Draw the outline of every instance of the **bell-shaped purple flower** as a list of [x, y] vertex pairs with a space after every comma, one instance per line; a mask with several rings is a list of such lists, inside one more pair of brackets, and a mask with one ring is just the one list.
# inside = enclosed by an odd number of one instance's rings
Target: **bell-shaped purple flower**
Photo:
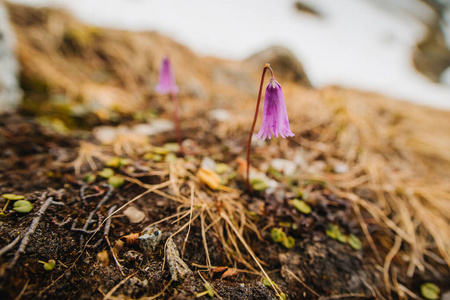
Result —
[[263, 139], [264, 141], [267, 137], [271, 140], [272, 134], [277, 138], [279, 133], [283, 138], [294, 136], [290, 129], [289, 125], [289, 121], [285, 104], [284, 98], [281, 87], [277, 81], [272, 77], [269, 84], [266, 89], [264, 100], [264, 107], [263, 114], [262, 125], [257, 137]]
[[177, 94], [178, 92], [178, 88], [176, 84], [174, 74], [168, 57], [167, 56], [162, 60], [159, 76], [159, 81], [156, 87], [155, 88], [156, 92], [160, 94]]

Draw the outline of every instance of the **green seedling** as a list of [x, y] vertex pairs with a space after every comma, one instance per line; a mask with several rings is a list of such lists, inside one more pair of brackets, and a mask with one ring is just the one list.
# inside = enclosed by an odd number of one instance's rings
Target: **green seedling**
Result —
[[302, 213], [307, 214], [311, 213], [311, 208], [306, 202], [302, 200], [294, 199], [291, 203], [294, 207], [295, 208]]
[[25, 199], [25, 196], [21, 195], [11, 194], [4, 194], [3, 193], [2, 198], [4, 198], [8, 200], [21, 200]]
[[211, 286], [207, 283], [204, 284], [206, 285], [204, 285], [206, 289], [205, 291], [197, 294], [196, 295], [197, 298], [207, 295], [212, 298], [213, 296], [214, 298], [214, 292]]
[[271, 237], [273, 241], [277, 243], [281, 243], [282, 241], [286, 239], [286, 236], [284, 232], [281, 228], [272, 228], [271, 233]]
[[96, 175], [91, 173], [89, 174], [87, 174], [83, 179], [83, 181], [87, 183], [91, 183], [95, 181], [96, 179]]
[[329, 223], [325, 231], [328, 236], [333, 239], [337, 239], [338, 235], [340, 235], [339, 227], [337, 225], [330, 223]]
[[33, 204], [30, 202], [26, 200], [19, 200], [14, 203], [14, 205], [13, 210], [20, 213], [26, 213], [30, 212], [33, 208]]
[[118, 188], [123, 185], [124, 181], [124, 178], [122, 176], [118, 175], [114, 175], [108, 178], [108, 184], [109, 184], [115, 188]]
[[51, 259], [47, 262], [42, 261], [38, 261], [38, 262], [43, 264], [44, 269], [47, 271], [51, 271], [55, 268], [56, 264], [55, 260]]
[[362, 244], [360, 240], [353, 234], [350, 234], [348, 237], [348, 243], [352, 248], [356, 250], [360, 250], [362, 246]]
[[258, 191], [262, 191], [266, 189], [268, 187], [266, 182], [263, 179], [259, 178], [253, 178], [250, 180], [250, 184], [253, 190]]
[[105, 165], [108, 167], [116, 168], [120, 168], [120, 167], [128, 165], [130, 162], [130, 160], [125, 158], [117, 157], [113, 157], [107, 161]]
[[169, 152], [166, 148], [160, 147], [154, 147], [152, 150], [153, 153], [156, 154], [163, 155], [167, 155]]
[[283, 178], [283, 174], [279, 171], [273, 167], [271, 165], [268, 170], [268, 173], [274, 178], [279, 181], [281, 181]]
[[105, 168], [99, 172], [98, 171], [98, 175], [104, 178], [108, 178], [114, 175], [114, 170], [110, 168]]
[[174, 153], [176, 153], [180, 151], [180, 148], [178, 144], [176, 143], [167, 143], [163, 145], [163, 147], [166, 151]]
[[25, 198], [23, 195], [9, 194], [3, 194], [2, 197], [3, 198], [7, 199], [7, 201], [0, 214], [2, 215], [0, 216], [4, 216], [4, 212], [8, 206], [11, 200], [15, 201], [16, 200], [21, 200]]
[[165, 161], [171, 163], [169, 162], [174, 162], [178, 159], [177, 158], [176, 154], [172, 153], [168, 153], [165, 158]]
[[439, 287], [432, 283], [425, 283], [420, 286], [422, 296], [427, 299], [432, 300], [439, 299], [440, 290]]
[[295, 245], [295, 241], [293, 237], [291, 236], [289, 236], [285, 238], [281, 243], [285, 248], [290, 249], [294, 247]]
[[282, 228], [272, 228], [271, 233], [271, 237], [273, 241], [277, 243], [281, 243], [285, 248], [290, 249], [294, 247], [295, 246], [295, 242], [294, 238], [290, 236], [286, 236]]
[[217, 163], [215, 166], [215, 167], [214, 171], [218, 174], [223, 174], [229, 170], [230, 168], [227, 164], [223, 163]]

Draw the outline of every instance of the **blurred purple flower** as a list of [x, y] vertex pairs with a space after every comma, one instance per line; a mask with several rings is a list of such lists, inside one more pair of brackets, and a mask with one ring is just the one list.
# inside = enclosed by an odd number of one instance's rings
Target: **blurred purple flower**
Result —
[[157, 93], [162, 94], [177, 94], [178, 92], [178, 88], [175, 81], [174, 73], [173, 73], [169, 59], [166, 55], [161, 64], [161, 66], [159, 76], [159, 81], [155, 89]]
[[277, 138], [279, 133], [283, 138], [294, 136], [289, 127], [289, 121], [285, 104], [284, 98], [281, 87], [277, 81], [272, 77], [269, 84], [266, 89], [264, 100], [264, 105], [262, 125], [257, 137], [263, 139], [264, 141], [267, 137], [271, 140], [272, 134]]

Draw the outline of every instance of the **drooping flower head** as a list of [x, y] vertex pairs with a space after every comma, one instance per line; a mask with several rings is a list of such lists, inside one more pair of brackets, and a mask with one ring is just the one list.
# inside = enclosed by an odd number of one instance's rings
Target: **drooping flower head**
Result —
[[156, 87], [155, 88], [156, 92], [160, 94], [177, 94], [178, 92], [178, 88], [176, 84], [174, 74], [168, 57], [166, 56], [165, 56], [161, 64], [161, 66], [159, 76], [159, 81]]
[[262, 125], [257, 137], [263, 139], [264, 141], [267, 137], [271, 140], [272, 134], [277, 138], [279, 133], [283, 138], [294, 136], [290, 129], [289, 125], [289, 121], [285, 103], [284, 98], [281, 87], [274, 77], [272, 77], [269, 84], [266, 89], [264, 100], [264, 105], [263, 114]]

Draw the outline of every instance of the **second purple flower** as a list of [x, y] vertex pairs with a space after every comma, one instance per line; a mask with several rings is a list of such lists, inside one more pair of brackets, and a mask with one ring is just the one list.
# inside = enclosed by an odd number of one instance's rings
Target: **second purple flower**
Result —
[[163, 60], [161, 66], [159, 76], [159, 81], [156, 87], [155, 88], [156, 92], [160, 94], [177, 94], [178, 92], [178, 88], [175, 81], [175, 77], [168, 57], [166, 56]]
[[283, 138], [294, 136], [289, 126], [289, 121], [288, 117], [285, 103], [284, 98], [281, 87], [277, 81], [272, 77], [269, 84], [266, 89], [264, 100], [263, 118], [261, 128], [256, 137], [263, 139], [264, 141], [267, 137], [271, 140], [272, 134], [277, 138], [279, 133]]

